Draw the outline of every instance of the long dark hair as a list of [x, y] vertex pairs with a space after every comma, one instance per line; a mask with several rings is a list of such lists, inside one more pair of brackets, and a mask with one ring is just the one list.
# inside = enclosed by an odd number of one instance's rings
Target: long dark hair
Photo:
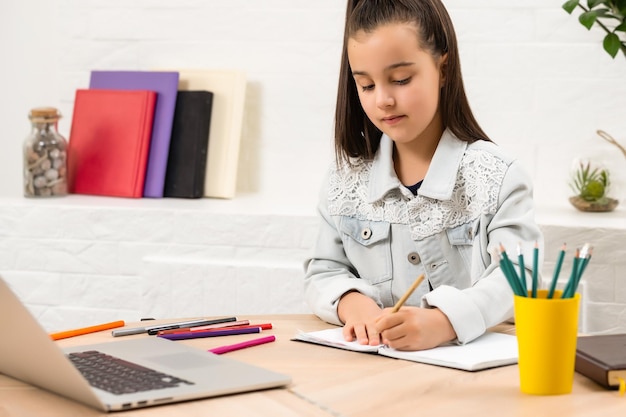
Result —
[[445, 81], [440, 93], [439, 103], [443, 127], [451, 130], [459, 139], [470, 143], [479, 140], [490, 140], [481, 128], [473, 115], [466, 96], [461, 73], [456, 35], [450, 18], [445, 7], [440, 0], [348, 0], [343, 43], [335, 117], [335, 152], [338, 160], [348, 160], [352, 157], [372, 159], [378, 148], [382, 133], [367, 117], [361, 105], [347, 55], [347, 41], [360, 30], [371, 32], [381, 25], [392, 23], [408, 23], [416, 25], [418, 32], [418, 42], [421, 48], [430, 52], [435, 59], [447, 55], [443, 76]]

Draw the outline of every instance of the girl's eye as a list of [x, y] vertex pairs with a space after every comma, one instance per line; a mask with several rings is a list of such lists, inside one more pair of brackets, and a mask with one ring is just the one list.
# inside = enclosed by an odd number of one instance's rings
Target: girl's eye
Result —
[[371, 85], [363, 86], [361, 86], [361, 88], [363, 92], [368, 91], [369, 91], [373, 90], [374, 86], [372, 83]]
[[411, 80], [411, 77], [408, 77], [408, 78], [400, 80], [394, 81], [395, 84], [400, 85], [404, 85], [408, 84]]

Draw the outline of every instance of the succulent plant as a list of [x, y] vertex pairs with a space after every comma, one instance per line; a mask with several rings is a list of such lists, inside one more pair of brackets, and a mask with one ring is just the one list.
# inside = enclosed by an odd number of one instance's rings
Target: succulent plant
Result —
[[577, 196], [588, 202], [595, 202], [602, 203], [608, 200], [607, 195], [608, 188], [610, 184], [609, 175], [609, 170], [596, 167], [592, 167], [590, 162], [581, 162], [573, 173], [570, 186]]

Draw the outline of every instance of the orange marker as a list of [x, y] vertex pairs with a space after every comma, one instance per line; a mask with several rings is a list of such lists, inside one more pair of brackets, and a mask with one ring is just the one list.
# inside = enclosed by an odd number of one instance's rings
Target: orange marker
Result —
[[119, 327], [123, 327], [126, 323], [122, 320], [117, 321], [98, 325], [82, 328], [64, 331], [50, 334], [51, 340], [57, 340], [77, 336], [101, 331]]

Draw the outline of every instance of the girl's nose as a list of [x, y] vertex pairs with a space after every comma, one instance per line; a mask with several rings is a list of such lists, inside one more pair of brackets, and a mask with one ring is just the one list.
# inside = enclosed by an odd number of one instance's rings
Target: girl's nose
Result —
[[395, 101], [393, 97], [390, 93], [390, 92], [385, 89], [380, 89], [378, 90], [376, 100], [377, 107], [382, 109], [392, 107], [395, 103]]

